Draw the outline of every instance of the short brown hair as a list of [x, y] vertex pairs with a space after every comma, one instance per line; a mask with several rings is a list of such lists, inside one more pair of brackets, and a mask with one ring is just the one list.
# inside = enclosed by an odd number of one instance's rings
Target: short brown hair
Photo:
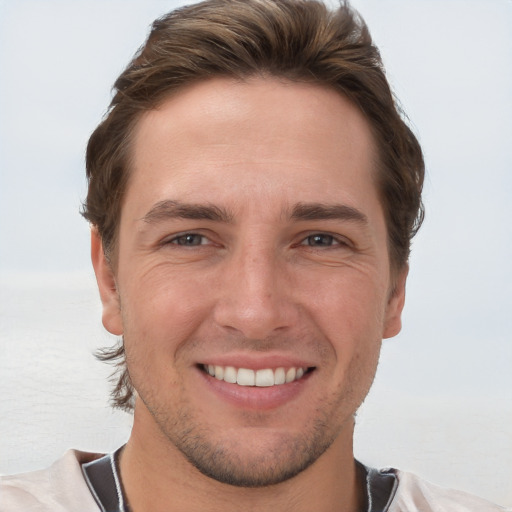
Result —
[[[411, 240], [424, 219], [421, 197], [424, 174], [423, 156], [419, 143], [407, 125], [387, 82], [379, 53], [362, 18], [345, 2], [331, 12], [320, 0], [207, 0], [198, 4], [180, 8], [156, 20], [146, 42], [114, 84], [114, 96], [106, 116], [90, 137], [87, 149], [86, 164], [89, 189], [82, 213], [100, 233], [107, 258], [111, 261], [115, 258], [116, 241], [121, 205], [130, 174], [130, 141], [133, 130], [142, 113], [155, 108], [174, 92], [193, 83], [220, 76], [243, 79], [256, 75], [266, 75], [331, 87], [344, 95], [357, 106], [369, 122], [378, 147], [378, 190], [386, 219], [391, 267], [395, 273], [407, 264]], [[117, 360], [121, 373], [113, 394], [113, 405], [130, 410], [133, 392], [124, 362], [124, 351], [121, 345], [115, 349], [104, 351], [100, 357], [105, 360]]]

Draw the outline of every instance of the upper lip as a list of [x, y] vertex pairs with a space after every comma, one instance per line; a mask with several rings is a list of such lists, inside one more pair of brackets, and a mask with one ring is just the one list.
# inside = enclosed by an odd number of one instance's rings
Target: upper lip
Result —
[[296, 367], [308, 368], [316, 366], [311, 360], [302, 359], [292, 355], [279, 354], [275, 353], [267, 353], [249, 354], [245, 353], [235, 354], [230, 354], [206, 357], [197, 363], [199, 364], [206, 365], [221, 366], [225, 367], [230, 366], [237, 368], [245, 368], [255, 370], [271, 368], [273, 369], [281, 367], [287, 368]]

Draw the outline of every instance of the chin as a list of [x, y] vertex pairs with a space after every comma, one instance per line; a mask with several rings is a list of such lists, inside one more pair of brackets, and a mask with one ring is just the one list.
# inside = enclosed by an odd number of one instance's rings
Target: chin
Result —
[[176, 446], [191, 464], [202, 474], [219, 482], [238, 487], [254, 488], [275, 485], [291, 479], [312, 465], [334, 442], [335, 438], [316, 430], [306, 435], [279, 433], [247, 433], [244, 439], [219, 439], [215, 442], [211, 441], [211, 436], [192, 432], [174, 441]]

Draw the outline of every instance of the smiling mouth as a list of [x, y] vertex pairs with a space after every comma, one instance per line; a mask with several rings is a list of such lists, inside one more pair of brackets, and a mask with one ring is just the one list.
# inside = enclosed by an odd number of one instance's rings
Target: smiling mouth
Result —
[[218, 380], [242, 386], [268, 387], [282, 385], [300, 380], [315, 369], [314, 367], [288, 367], [290, 368], [279, 367], [274, 369], [270, 368], [256, 370], [245, 368], [236, 368], [232, 366], [224, 366], [200, 364], [200, 369]]

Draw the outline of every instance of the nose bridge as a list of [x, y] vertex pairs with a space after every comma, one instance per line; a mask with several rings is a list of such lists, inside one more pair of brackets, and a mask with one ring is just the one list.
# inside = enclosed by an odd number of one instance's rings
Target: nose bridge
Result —
[[292, 325], [295, 310], [287, 284], [286, 265], [278, 250], [269, 243], [258, 242], [242, 243], [230, 257], [225, 269], [225, 287], [221, 292], [221, 296], [216, 308], [216, 322], [223, 327], [237, 330], [242, 333], [245, 337], [253, 339], [263, 339], [279, 329], [283, 329]]
[[268, 305], [271, 301], [278, 299], [276, 291], [277, 284], [282, 276], [283, 269], [278, 260], [278, 256], [275, 251], [268, 247], [256, 247], [250, 244], [238, 257], [238, 264], [240, 271], [241, 285], [245, 284], [247, 291], [247, 296], [246, 301], [249, 301], [251, 296], [255, 298], [257, 303], [261, 303], [262, 306]]

